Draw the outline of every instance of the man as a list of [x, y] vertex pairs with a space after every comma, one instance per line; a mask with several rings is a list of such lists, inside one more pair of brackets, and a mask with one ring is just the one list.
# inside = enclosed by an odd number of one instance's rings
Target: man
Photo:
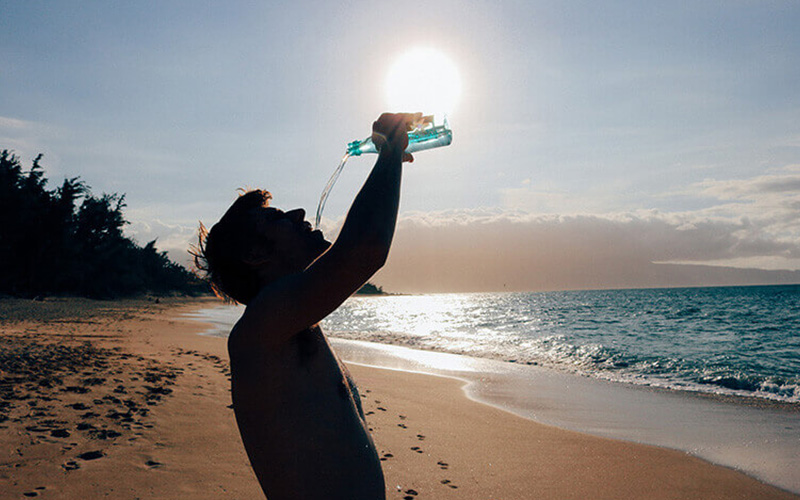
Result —
[[404, 152], [408, 143], [407, 131], [422, 114], [383, 114], [373, 125], [373, 140], [379, 150], [378, 160], [351, 207], [337, 240], [332, 246], [304, 220], [305, 212], [301, 209], [284, 212], [268, 206], [271, 195], [265, 191], [250, 191], [239, 198], [200, 243], [200, 258], [216, 290], [246, 305], [245, 312], [232, 330], [228, 344], [231, 362], [234, 409], [242, 440], [258, 480], [269, 500], [294, 499], [385, 499], [384, 481], [376, 449], [366, 426], [357, 389], [346, 370], [331, 349], [318, 324], [385, 264], [396, 224], [403, 161], [414, 161], [411, 155]]

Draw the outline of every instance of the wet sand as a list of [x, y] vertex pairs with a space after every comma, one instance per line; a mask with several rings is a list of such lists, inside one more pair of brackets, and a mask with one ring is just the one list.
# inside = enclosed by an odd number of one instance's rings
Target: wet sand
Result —
[[[251, 471], [236, 429], [230, 398], [228, 365], [224, 339], [198, 335], [204, 326], [179, 315], [215, 303], [207, 300], [96, 302], [70, 299], [41, 302], [0, 300], [0, 498], [262, 498], [261, 491]], [[681, 452], [584, 435], [540, 424], [465, 398], [460, 380], [354, 365], [350, 366], [362, 393], [364, 407], [384, 466], [388, 498], [402, 499], [651, 498], [800, 498], [729, 469], [715, 466]]]

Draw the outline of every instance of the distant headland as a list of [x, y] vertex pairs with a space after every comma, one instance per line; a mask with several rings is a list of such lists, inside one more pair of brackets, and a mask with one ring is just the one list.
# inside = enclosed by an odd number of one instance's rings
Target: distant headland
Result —
[[368, 282], [361, 287], [356, 293], [355, 295], [372, 295], [370, 296], [379, 295], [392, 295], [383, 291], [382, 287], [373, 284]]

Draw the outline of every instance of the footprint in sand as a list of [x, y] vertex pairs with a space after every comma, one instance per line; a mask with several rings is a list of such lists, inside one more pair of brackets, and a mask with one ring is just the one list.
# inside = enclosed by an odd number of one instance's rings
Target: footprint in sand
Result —
[[458, 487], [449, 480], [448, 479], [444, 479], [440, 481], [440, 483], [449, 487], [452, 489], [457, 489]]
[[417, 434], [416, 436], [418, 440], [423, 441], [425, 438], [425, 436], [421, 434]]
[[441, 461], [439, 461], [438, 460], [437, 465], [439, 465], [442, 470], [447, 470], [449, 466], [449, 464], [445, 462]]
[[424, 451], [419, 447], [418, 447], [414, 446], [416, 447], [411, 447], [410, 449], [418, 453], [422, 454]]
[[405, 491], [406, 496], [403, 497], [403, 500], [414, 500], [418, 493], [415, 489], [409, 489]]
[[102, 440], [113, 439], [117, 437], [121, 436], [121, 433], [117, 431], [106, 429], [96, 429], [88, 431], [92, 439]]
[[79, 463], [78, 463], [74, 461], [69, 461], [65, 463], [60, 466], [66, 470], [64, 471], [70, 471], [79, 469], [80, 467]]
[[93, 460], [101, 458], [105, 456], [104, 452], [100, 450], [94, 450], [96, 451], [91, 451], [83, 453], [77, 456], [79, 459], [87, 461]]
[[404, 424], [401, 423], [396, 425], [399, 427], [405, 429], [407, 429], [407, 426]]

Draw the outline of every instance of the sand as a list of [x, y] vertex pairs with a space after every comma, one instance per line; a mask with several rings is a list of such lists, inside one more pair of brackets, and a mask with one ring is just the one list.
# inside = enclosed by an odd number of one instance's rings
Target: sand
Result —
[[[197, 335], [204, 326], [179, 316], [184, 312], [212, 304], [212, 299], [104, 302], [71, 299], [36, 302], [5, 299], [0, 306], [0, 498], [263, 498], [240, 442], [231, 407], [228, 363], [224, 339]], [[599, 438], [542, 425], [465, 398], [460, 380], [350, 364], [362, 393], [364, 406], [384, 468], [388, 499], [670, 498], [800, 498], [734, 471], [710, 464], [677, 451]]]

